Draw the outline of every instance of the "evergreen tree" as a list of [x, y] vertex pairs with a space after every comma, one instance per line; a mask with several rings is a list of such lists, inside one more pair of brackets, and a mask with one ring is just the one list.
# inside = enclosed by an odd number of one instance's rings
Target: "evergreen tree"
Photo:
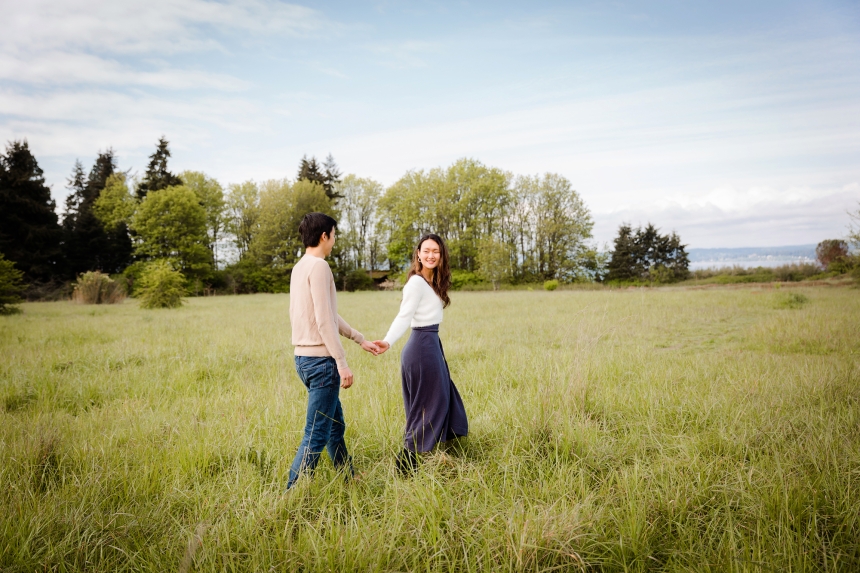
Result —
[[309, 159], [305, 155], [300, 161], [297, 177], [297, 181], [307, 180], [313, 182], [323, 185], [325, 181], [325, 176], [318, 162], [314, 156]]
[[341, 182], [342, 172], [341, 174], [340, 170], [330, 152], [323, 165], [325, 171], [324, 176], [323, 187], [327, 196], [331, 199], [338, 199], [343, 198], [343, 195], [339, 194], [335, 191], [337, 184]]
[[82, 176], [84, 170], [78, 161], [69, 180], [69, 187], [72, 191], [66, 203], [66, 213], [63, 221], [65, 262], [71, 277], [87, 271], [100, 270], [107, 273], [118, 273], [130, 262], [132, 247], [127, 230], [124, 225], [119, 228], [107, 230], [95, 214], [93, 208], [108, 180], [117, 170], [114, 153], [112, 149], [100, 154], [84, 183]]
[[689, 261], [685, 246], [681, 244], [679, 236], [674, 232], [669, 235], [660, 235], [659, 229], [649, 222], [645, 228], [639, 227], [635, 230], [627, 223], [620, 225], [618, 235], [614, 241], [614, 248], [608, 266], [606, 280], [625, 281], [638, 280], [664, 282], [672, 282], [685, 279], [688, 273]]
[[156, 150], [150, 157], [149, 163], [143, 179], [137, 189], [137, 196], [140, 201], [146, 196], [148, 192], [155, 191], [172, 186], [183, 185], [182, 180], [168, 170], [167, 161], [171, 154], [169, 148], [169, 143], [163, 135], [159, 140]]
[[614, 247], [607, 268], [607, 280], [634, 280], [640, 278], [646, 270], [644, 254], [641, 243], [637, 240], [640, 233], [639, 228], [635, 233], [629, 224], [625, 223], [619, 227], [618, 235], [614, 241]]
[[307, 180], [318, 184], [322, 186], [327, 197], [331, 200], [339, 199], [343, 197], [335, 191], [335, 187], [341, 180], [342, 175], [332, 155], [330, 153], [321, 167], [315, 156], [309, 159], [305, 156], [301, 159], [297, 176], [297, 181]]
[[21, 310], [14, 306], [12, 306], [22, 301], [20, 296], [25, 289], [22, 279], [23, 273], [17, 269], [12, 261], [6, 261], [2, 253], [0, 253], [0, 315], [13, 314]]
[[83, 200], [86, 190], [87, 179], [83, 166], [80, 160], [76, 160], [72, 174], [67, 181], [67, 188], [71, 190], [65, 201], [65, 210], [63, 222], [64, 231], [68, 228], [72, 227], [80, 204]]
[[22, 271], [27, 281], [48, 281], [58, 276], [58, 267], [60, 256], [60, 243], [62, 233], [55, 210], [56, 206], [49, 189], [45, 184], [42, 171], [25, 140], [8, 143], [5, 155], [0, 155], [0, 251]]

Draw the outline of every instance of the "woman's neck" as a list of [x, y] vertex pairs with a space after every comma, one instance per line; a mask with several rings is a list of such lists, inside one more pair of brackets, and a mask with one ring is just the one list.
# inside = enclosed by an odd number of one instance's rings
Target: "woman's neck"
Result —
[[433, 269], [430, 269], [424, 266], [421, 270], [421, 274], [423, 277], [427, 282], [432, 284], [433, 274]]

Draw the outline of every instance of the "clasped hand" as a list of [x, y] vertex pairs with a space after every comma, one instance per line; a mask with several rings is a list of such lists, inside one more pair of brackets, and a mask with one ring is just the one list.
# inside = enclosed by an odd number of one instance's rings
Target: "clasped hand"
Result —
[[373, 354], [377, 356], [383, 353], [389, 349], [390, 345], [386, 342], [382, 340], [372, 341], [365, 340], [360, 346], [364, 350]]

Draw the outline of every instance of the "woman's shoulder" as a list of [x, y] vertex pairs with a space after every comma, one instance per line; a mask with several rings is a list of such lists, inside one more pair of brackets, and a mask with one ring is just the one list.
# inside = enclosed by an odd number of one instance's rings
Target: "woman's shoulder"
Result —
[[403, 287], [409, 286], [413, 287], [425, 285], [429, 287], [429, 285], [425, 279], [419, 274], [415, 274], [408, 279], [406, 285]]
[[432, 287], [428, 284], [424, 278], [417, 274], [409, 278], [403, 288], [404, 292], [420, 293], [424, 291], [425, 287], [432, 290]]

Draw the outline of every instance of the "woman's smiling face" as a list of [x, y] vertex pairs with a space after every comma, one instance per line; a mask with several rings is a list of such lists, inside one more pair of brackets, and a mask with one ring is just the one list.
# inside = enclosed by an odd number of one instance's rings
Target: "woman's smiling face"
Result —
[[421, 263], [425, 268], [432, 269], [436, 267], [439, 263], [440, 257], [440, 245], [430, 238], [421, 243], [419, 250], [419, 259]]

